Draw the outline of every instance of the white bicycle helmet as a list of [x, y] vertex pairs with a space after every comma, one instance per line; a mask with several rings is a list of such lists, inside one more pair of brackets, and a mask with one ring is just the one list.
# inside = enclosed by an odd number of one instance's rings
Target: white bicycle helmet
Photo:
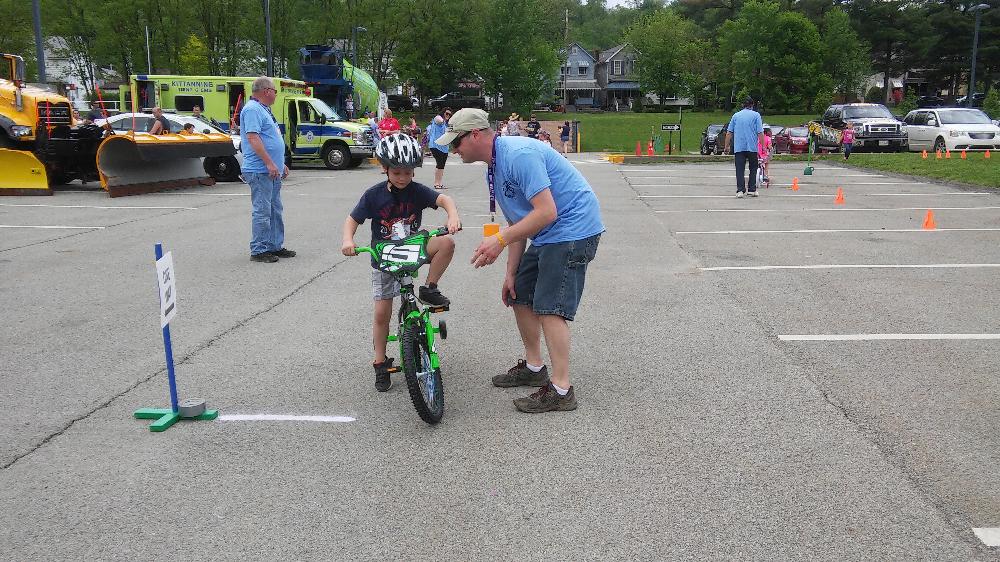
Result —
[[383, 166], [390, 168], [414, 168], [422, 166], [423, 157], [421, 146], [417, 140], [408, 135], [400, 133], [395, 133], [381, 137], [375, 149], [375, 156]]

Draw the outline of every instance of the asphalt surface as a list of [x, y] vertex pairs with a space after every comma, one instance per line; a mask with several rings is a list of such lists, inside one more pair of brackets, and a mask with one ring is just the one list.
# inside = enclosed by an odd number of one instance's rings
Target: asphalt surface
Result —
[[[249, 559], [568, 560], [782, 559], [791, 560], [993, 560], [1000, 556], [972, 531], [1000, 526], [997, 361], [1000, 339], [788, 341], [786, 335], [1000, 334], [997, 268], [949, 266], [1000, 263], [1000, 195], [823, 165], [807, 178], [800, 163], [772, 165], [772, 186], [758, 198], [735, 200], [731, 164], [617, 167], [585, 153], [571, 157], [599, 194], [606, 228], [573, 331], [572, 375], [581, 408], [574, 412], [530, 416], [516, 412], [510, 401], [531, 389], [494, 389], [488, 380], [521, 357], [512, 316], [499, 301], [502, 263], [476, 271], [468, 264], [488, 208], [483, 166], [449, 161], [445, 180], [466, 224], [440, 288], [452, 301], [448, 339], [441, 344], [447, 410], [441, 425], [430, 427], [417, 418], [400, 375], [388, 393], [376, 393], [370, 363], [370, 287], [368, 259], [340, 255], [340, 226], [362, 191], [381, 178], [370, 165], [350, 172], [297, 168], [284, 187], [286, 245], [300, 254], [272, 265], [248, 261], [249, 196], [243, 183], [110, 200], [89, 186], [59, 190], [54, 197], [0, 199], [0, 230], [0, 506], [0, 560], [177, 558]], [[355, 421], [183, 421], [162, 434], [131, 416], [136, 408], [169, 406], [153, 266], [153, 243], [173, 252], [180, 305], [171, 329], [181, 398], [202, 398], [224, 415], [271, 414], [349, 417]], [[927, 209], [934, 209], [939, 231], [919, 231]], [[812, 269], [711, 269], [762, 266], [816, 266]], [[443, 223], [444, 212], [426, 212], [425, 225]], [[929, 265], [937, 268], [874, 268], [870, 265]], [[833, 205], [837, 186], [845, 191], [845, 205]], [[795, 175], [802, 184], [798, 192], [786, 189]], [[429, 166], [416, 179], [432, 184]]]

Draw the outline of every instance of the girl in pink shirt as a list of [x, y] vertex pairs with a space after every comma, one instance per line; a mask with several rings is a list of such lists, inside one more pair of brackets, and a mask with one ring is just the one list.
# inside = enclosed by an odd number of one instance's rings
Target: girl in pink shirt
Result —
[[844, 154], [844, 159], [848, 160], [851, 153], [855, 137], [855, 132], [852, 123], [847, 122], [842, 132], [842, 142]]
[[762, 180], [766, 187], [769, 187], [769, 182], [768, 167], [769, 159], [772, 149], [772, 132], [770, 128], [764, 128], [763, 135], [763, 141], [758, 141], [758, 155], [762, 176]]

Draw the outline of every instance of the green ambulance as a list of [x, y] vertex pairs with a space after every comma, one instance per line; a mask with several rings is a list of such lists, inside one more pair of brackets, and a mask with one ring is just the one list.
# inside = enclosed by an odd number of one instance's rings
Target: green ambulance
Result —
[[[284, 138], [288, 165], [319, 160], [328, 168], [337, 170], [356, 167], [373, 155], [374, 146], [372, 132], [369, 127], [343, 118], [323, 101], [312, 96], [308, 85], [303, 81], [275, 78], [276, 99], [271, 108]], [[200, 107], [203, 116], [229, 132], [238, 122], [238, 115], [251, 93], [254, 77], [187, 76], [165, 75], [132, 75], [128, 86], [121, 86], [120, 91], [123, 108], [136, 111], [148, 111], [155, 107], [181, 114], [191, 114], [196, 106]], [[131, 103], [133, 98], [138, 100], [138, 104]]]

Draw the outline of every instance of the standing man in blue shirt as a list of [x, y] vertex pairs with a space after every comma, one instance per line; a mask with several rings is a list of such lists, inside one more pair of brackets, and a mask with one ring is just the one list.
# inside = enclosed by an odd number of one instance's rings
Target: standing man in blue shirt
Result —
[[250, 185], [252, 208], [252, 236], [250, 245], [251, 261], [273, 263], [282, 258], [293, 258], [296, 253], [283, 247], [284, 236], [283, 207], [280, 195], [281, 181], [288, 176], [289, 170], [284, 161], [285, 147], [277, 122], [270, 109], [276, 98], [277, 91], [272, 80], [267, 77], [259, 77], [253, 81], [251, 100], [245, 104], [240, 113], [240, 133], [244, 156], [242, 171], [245, 181]]
[[[542, 388], [528, 396], [514, 400], [515, 407], [524, 413], [576, 410], [577, 401], [569, 375], [570, 332], [568, 322], [574, 319], [582, 295], [588, 263], [595, 257], [600, 237], [605, 229], [595, 193], [578, 170], [550, 146], [526, 137], [500, 136], [491, 128], [486, 111], [467, 108], [454, 113], [445, 132], [436, 142], [448, 146], [466, 163], [483, 162], [488, 164], [487, 181], [490, 191], [492, 213], [494, 196], [509, 225], [484, 239], [475, 251], [471, 261], [478, 268], [494, 263], [504, 248], [508, 248], [507, 272], [500, 292], [504, 304], [512, 307], [525, 351], [525, 358], [503, 374], [493, 377], [493, 384], [498, 387], [535, 386]], [[543, 333], [553, 369], [550, 374], [542, 358], [540, 341]]]
[[736, 198], [743, 198], [745, 190], [744, 173], [748, 160], [750, 164], [750, 171], [748, 195], [752, 197], [758, 197], [756, 178], [759, 165], [758, 156], [758, 143], [763, 143], [763, 129], [761, 115], [752, 109], [755, 103], [753, 97], [747, 97], [743, 105], [743, 109], [733, 115], [727, 128], [725, 147], [735, 155], [737, 190]]

